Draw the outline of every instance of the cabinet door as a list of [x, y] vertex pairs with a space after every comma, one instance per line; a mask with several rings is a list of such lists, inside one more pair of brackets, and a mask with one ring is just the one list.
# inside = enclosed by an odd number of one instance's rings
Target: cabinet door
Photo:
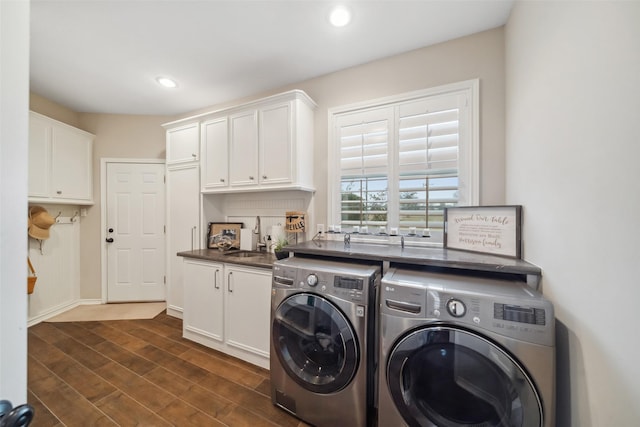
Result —
[[227, 344], [264, 357], [269, 358], [271, 282], [271, 271], [262, 269], [255, 269], [236, 267], [227, 265], [226, 270], [227, 290], [225, 307], [226, 319], [226, 338]]
[[204, 191], [228, 186], [228, 119], [225, 117], [202, 123], [202, 144], [201, 148], [202, 172], [201, 181], [202, 191]]
[[32, 113], [30, 116], [29, 127], [29, 134], [28, 193], [29, 197], [51, 197], [50, 179], [51, 149], [52, 127], [50, 121], [45, 120]]
[[199, 341], [204, 344], [209, 340], [223, 342], [223, 301], [224, 289], [223, 282], [224, 276], [222, 264], [194, 260], [184, 258], [184, 295], [183, 328], [185, 335]]
[[90, 137], [83, 133], [70, 128], [53, 126], [51, 173], [52, 197], [64, 199], [92, 200], [92, 141]]
[[229, 170], [231, 185], [245, 186], [258, 184], [258, 143], [257, 120], [257, 110], [252, 110], [247, 112], [241, 113], [230, 117], [230, 166]]
[[259, 140], [260, 148], [260, 184], [272, 184], [289, 183], [292, 179], [292, 119], [291, 103], [285, 103], [261, 109], [260, 112], [260, 136]]
[[167, 304], [169, 313], [180, 317], [183, 307], [183, 267], [182, 258], [177, 256], [177, 252], [200, 249], [200, 202], [199, 165], [192, 163], [167, 169], [166, 183], [167, 199], [167, 283]]
[[167, 130], [167, 139], [166, 146], [167, 148], [166, 159], [167, 165], [172, 164], [196, 161], [199, 161], [199, 123], [191, 124], [172, 129]]

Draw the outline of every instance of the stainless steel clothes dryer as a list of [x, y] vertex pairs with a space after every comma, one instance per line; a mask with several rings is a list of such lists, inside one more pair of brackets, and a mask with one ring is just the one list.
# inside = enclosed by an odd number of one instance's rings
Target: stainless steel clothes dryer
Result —
[[369, 426], [374, 412], [375, 368], [375, 302], [381, 274], [379, 266], [294, 257], [275, 262], [273, 266], [271, 325], [271, 348], [270, 365], [272, 402], [306, 422], [318, 426]]
[[538, 427], [553, 427], [555, 414], [555, 343], [554, 314], [552, 304], [523, 282], [436, 273], [420, 270], [390, 268], [382, 280], [380, 294], [380, 318], [381, 326], [378, 413], [379, 427], [416, 426], [459, 427], [463, 426]]

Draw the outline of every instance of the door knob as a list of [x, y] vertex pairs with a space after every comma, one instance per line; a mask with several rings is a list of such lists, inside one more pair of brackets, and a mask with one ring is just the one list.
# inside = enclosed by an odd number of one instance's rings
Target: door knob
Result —
[[107, 243], [111, 243], [115, 241], [114, 240], [113, 238], [107, 238], [106, 241]]

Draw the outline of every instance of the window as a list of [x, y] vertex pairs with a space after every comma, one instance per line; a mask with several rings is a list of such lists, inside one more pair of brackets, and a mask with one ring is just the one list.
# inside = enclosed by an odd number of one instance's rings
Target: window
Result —
[[343, 230], [351, 230], [355, 227], [367, 227], [369, 232], [377, 232], [380, 227], [398, 227], [401, 233], [407, 234], [413, 226], [417, 229], [430, 228], [435, 241], [441, 241], [444, 207], [477, 204], [478, 190], [478, 80], [473, 80], [427, 90], [330, 110], [330, 222], [341, 225]]

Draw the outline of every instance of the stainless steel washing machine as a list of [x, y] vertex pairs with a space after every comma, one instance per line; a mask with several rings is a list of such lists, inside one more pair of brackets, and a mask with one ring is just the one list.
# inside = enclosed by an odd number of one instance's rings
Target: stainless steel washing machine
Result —
[[318, 426], [370, 426], [374, 410], [375, 370], [375, 311], [376, 291], [380, 283], [380, 267], [372, 264], [361, 264], [293, 257], [274, 263], [271, 318], [271, 348], [270, 365], [272, 402], [306, 422]]
[[552, 304], [523, 282], [438, 273], [420, 270], [390, 268], [382, 280], [380, 294], [380, 320], [381, 326], [378, 413], [379, 427], [418, 426], [457, 427], [462, 426], [553, 427], [555, 414], [555, 344], [554, 313]]

